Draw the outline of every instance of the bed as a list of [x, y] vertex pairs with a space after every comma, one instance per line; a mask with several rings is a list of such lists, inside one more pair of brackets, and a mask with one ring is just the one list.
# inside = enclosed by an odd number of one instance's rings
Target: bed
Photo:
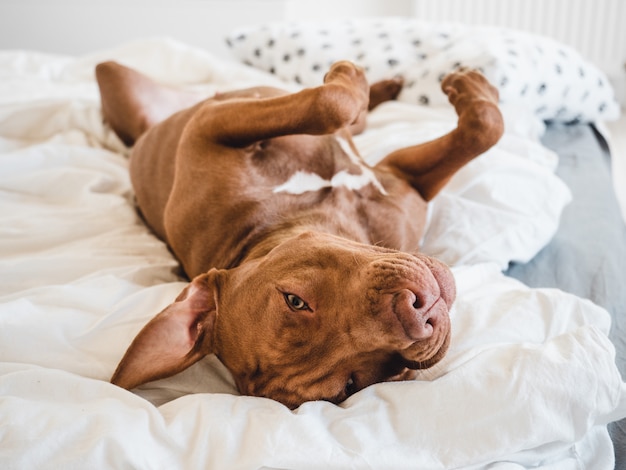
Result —
[[[626, 402], [623, 274], [626, 233], [611, 191], [604, 141], [589, 123], [616, 118], [619, 111], [605, 76], [573, 51], [547, 39], [509, 31], [390, 19], [328, 23], [275, 24], [235, 31], [227, 38], [235, 60], [226, 60], [200, 49], [166, 38], [145, 39], [77, 58], [24, 51], [0, 51], [0, 467], [10, 469], [42, 468], [387, 469], [601, 469], [624, 468]], [[293, 411], [269, 399], [239, 396], [230, 375], [213, 356], [177, 375], [127, 392], [107, 382], [132, 338], [150, 318], [171, 302], [187, 283], [170, 251], [144, 225], [135, 210], [127, 169], [127, 150], [102, 120], [93, 72], [96, 62], [113, 59], [134, 67], [164, 83], [212, 93], [259, 84], [296, 88], [319, 83], [329, 61], [348, 57], [366, 67], [372, 80], [395, 74], [403, 74], [407, 86], [397, 101], [383, 104], [370, 115], [368, 129], [355, 140], [365, 160], [373, 164], [393, 149], [439, 136], [455, 125], [455, 115], [437, 91], [440, 74], [452, 67], [480, 67], [500, 88], [507, 132], [498, 145], [462, 169], [433, 202], [422, 250], [450, 264], [458, 285], [458, 299], [451, 314], [453, 333], [451, 349], [444, 361], [412, 381], [371, 385], [338, 406], [323, 402], [308, 402]]]

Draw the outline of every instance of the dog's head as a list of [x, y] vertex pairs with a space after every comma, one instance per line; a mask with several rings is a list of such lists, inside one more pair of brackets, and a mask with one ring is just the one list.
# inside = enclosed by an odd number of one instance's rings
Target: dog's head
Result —
[[272, 398], [294, 408], [306, 401], [320, 399], [338, 403], [357, 391], [373, 383], [413, 378], [416, 370], [431, 367], [443, 357], [449, 344], [450, 332], [449, 310], [455, 298], [455, 287], [452, 275], [446, 266], [432, 258], [361, 244], [327, 234], [307, 233], [281, 243], [264, 257], [247, 261], [232, 270], [213, 270], [194, 279], [174, 302], [147, 324], [130, 346], [111, 381], [126, 388], [178, 373], [209, 353], [215, 353], [231, 372], [241, 393]]

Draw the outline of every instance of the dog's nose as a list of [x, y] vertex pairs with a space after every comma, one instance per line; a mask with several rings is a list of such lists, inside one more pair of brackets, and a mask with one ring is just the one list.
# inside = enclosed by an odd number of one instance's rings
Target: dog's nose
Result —
[[408, 337], [415, 341], [428, 339], [432, 336], [439, 323], [442, 312], [439, 304], [445, 304], [441, 298], [438, 292], [427, 291], [416, 293], [409, 289], [402, 289], [394, 294], [393, 303], [393, 309], [396, 316], [400, 322]]

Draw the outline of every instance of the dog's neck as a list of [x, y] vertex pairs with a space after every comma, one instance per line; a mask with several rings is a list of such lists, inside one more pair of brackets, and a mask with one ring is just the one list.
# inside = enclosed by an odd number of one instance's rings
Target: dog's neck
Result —
[[366, 230], [360, 225], [351, 220], [343, 220], [341, 214], [334, 214], [330, 215], [321, 210], [313, 210], [294, 218], [283, 222], [277, 225], [267, 228], [251, 239], [242, 252], [240, 260], [238, 264], [250, 260], [260, 258], [266, 255], [273, 249], [284, 242], [307, 232], [320, 232], [338, 236], [354, 241], [364, 243], [370, 243]]

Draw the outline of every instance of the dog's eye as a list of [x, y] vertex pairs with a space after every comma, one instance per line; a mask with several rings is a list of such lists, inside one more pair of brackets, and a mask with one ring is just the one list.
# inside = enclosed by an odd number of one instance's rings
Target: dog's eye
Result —
[[293, 294], [285, 293], [284, 297], [289, 307], [295, 310], [310, 310], [308, 304], [303, 300], [297, 296]]

